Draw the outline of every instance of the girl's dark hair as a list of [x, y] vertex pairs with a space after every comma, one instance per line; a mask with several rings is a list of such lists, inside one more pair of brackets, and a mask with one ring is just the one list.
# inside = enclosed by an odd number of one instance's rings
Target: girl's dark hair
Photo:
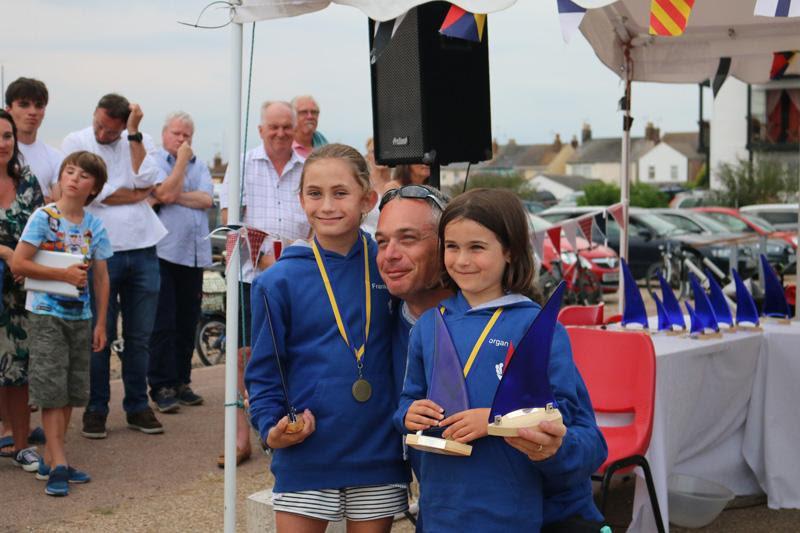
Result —
[[22, 178], [22, 165], [20, 159], [20, 155], [17, 137], [17, 128], [11, 115], [3, 109], [0, 109], [0, 119], [6, 120], [11, 124], [12, 132], [14, 139], [14, 145], [12, 155], [7, 165], [7, 172], [17, 186]]
[[459, 289], [444, 267], [444, 233], [447, 225], [460, 219], [471, 220], [485, 227], [494, 233], [504, 250], [509, 252], [510, 260], [503, 275], [502, 286], [505, 291], [519, 293], [541, 303], [541, 297], [534, 284], [536, 271], [529, 232], [528, 219], [526, 212], [517, 196], [509, 191], [501, 189], [472, 189], [451, 201], [443, 213], [438, 228], [440, 260], [443, 284], [452, 290]]
[[103, 159], [95, 154], [87, 151], [77, 151], [66, 156], [61, 165], [59, 171], [59, 181], [67, 165], [75, 165], [94, 178], [94, 188], [97, 192], [89, 195], [86, 200], [85, 205], [89, 205], [98, 195], [102, 190], [107, 181], [107, 168]]

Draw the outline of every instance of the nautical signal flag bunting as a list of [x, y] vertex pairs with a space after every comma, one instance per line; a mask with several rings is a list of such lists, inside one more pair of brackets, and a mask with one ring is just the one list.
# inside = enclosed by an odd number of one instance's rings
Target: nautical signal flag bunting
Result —
[[476, 14], [470, 13], [457, 6], [451, 6], [439, 31], [445, 36], [477, 42], [483, 41], [482, 40], [486, 19], [486, 14]]
[[679, 36], [685, 31], [695, 0], [651, 0], [650, 21], [649, 33], [652, 35], [667, 36]]

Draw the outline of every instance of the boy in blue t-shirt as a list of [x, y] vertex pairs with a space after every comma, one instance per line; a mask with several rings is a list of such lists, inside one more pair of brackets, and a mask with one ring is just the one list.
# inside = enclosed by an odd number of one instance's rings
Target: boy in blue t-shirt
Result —
[[[42, 421], [47, 441], [45, 456], [35, 477], [47, 481], [45, 493], [55, 496], [67, 496], [70, 483], [84, 483], [90, 480], [89, 475], [68, 465], [65, 453], [64, 440], [73, 407], [86, 406], [89, 395], [89, 366], [90, 350], [99, 351], [106, 343], [106, 314], [109, 296], [109, 279], [106, 261], [113, 253], [106, 231], [99, 219], [83, 209], [100, 193], [107, 180], [106, 166], [101, 158], [89, 152], [83, 151], [71, 154], [64, 159], [59, 172], [60, 199], [36, 210], [29, 219], [14, 253], [12, 269], [15, 274], [35, 279], [66, 282], [78, 288], [79, 296], [71, 297], [36, 291], [28, 291], [25, 308], [30, 312], [31, 329], [36, 332], [30, 344], [29, 381], [30, 404], [42, 407]], [[84, 261], [65, 268], [48, 267], [34, 262], [33, 257], [39, 249], [84, 256]], [[90, 267], [92, 274], [97, 323], [92, 332], [90, 298], [87, 284]]]

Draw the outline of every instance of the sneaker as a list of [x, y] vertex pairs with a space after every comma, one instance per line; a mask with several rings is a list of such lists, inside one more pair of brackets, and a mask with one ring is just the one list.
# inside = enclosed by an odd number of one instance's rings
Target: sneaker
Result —
[[164, 430], [162, 424], [157, 419], [152, 411], [149, 407], [144, 410], [136, 413], [126, 413], [128, 428], [138, 430], [148, 434], [154, 434], [163, 433]]
[[34, 472], [38, 471], [39, 463], [42, 460], [34, 447], [30, 447], [21, 450], [17, 452], [12, 460], [13, 464], [21, 467], [28, 472]]
[[153, 395], [153, 399], [159, 412], [164, 413], [173, 413], [179, 410], [180, 406], [179, 402], [176, 396], [175, 390], [169, 387], [165, 387], [155, 391]]
[[[85, 472], [80, 471], [70, 466], [68, 468], [68, 482], [77, 484], [88, 483], [91, 479], [90, 475]], [[38, 469], [35, 475], [36, 479], [44, 481], [49, 480], [51, 469], [44, 461], [40, 461]]]
[[63, 465], [57, 465], [50, 473], [46, 484], [45, 493], [52, 496], [67, 496], [69, 492], [69, 488], [68, 484], [69, 480], [69, 472], [67, 466]]
[[50, 471], [50, 466], [45, 463], [43, 459], [39, 463], [38, 469], [34, 477], [39, 480], [45, 481], [49, 479]]
[[102, 439], [107, 437], [106, 426], [106, 421], [107, 415], [98, 412], [86, 410], [83, 415], [83, 424], [82, 435], [87, 438], [94, 439]]
[[36, 427], [29, 435], [28, 440], [28, 444], [35, 445], [42, 445], [46, 444], [46, 437], [44, 432], [41, 427]]
[[68, 479], [69, 483], [79, 484], [88, 483], [91, 479], [90, 475], [87, 473], [76, 469], [69, 465], [68, 470]]
[[177, 395], [178, 401], [183, 405], [192, 406], [201, 405], [204, 401], [203, 397], [197, 394], [187, 385], [183, 385], [178, 388]]

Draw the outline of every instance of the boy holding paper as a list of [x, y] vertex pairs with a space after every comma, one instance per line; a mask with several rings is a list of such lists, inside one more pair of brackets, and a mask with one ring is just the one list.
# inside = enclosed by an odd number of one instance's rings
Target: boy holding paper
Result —
[[[78, 289], [78, 297], [29, 290], [26, 302], [32, 328], [37, 334], [31, 339], [29, 371], [30, 403], [42, 407], [42, 420], [47, 441], [45, 459], [39, 462], [38, 479], [47, 480], [46, 493], [55, 496], [67, 496], [70, 483], [84, 483], [90, 480], [89, 475], [68, 465], [64, 449], [65, 435], [73, 407], [86, 406], [89, 395], [89, 348], [95, 351], [102, 349], [106, 342], [106, 316], [109, 294], [109, 280], [106, 261], [112, 254], [112, 248], [100, 219], [83, 210], [102, 189], [107, 179], [106, 165], [100, 157], [85, 151], [71, 153], [64, 159], [59, 172], [60, 199], [36, 210], [29, 219], [13, 257], [12, 269], [15, 274], [34, 279], [68, 283]], [[76, 262], [65, 268], [50, 267], [35, 261], [33, 256], [40, 250], [65, 253], [84, 257], [82, 261]], [[87, 283], [91, 267], [97, 324], [92, 333], [90, 299]]]

